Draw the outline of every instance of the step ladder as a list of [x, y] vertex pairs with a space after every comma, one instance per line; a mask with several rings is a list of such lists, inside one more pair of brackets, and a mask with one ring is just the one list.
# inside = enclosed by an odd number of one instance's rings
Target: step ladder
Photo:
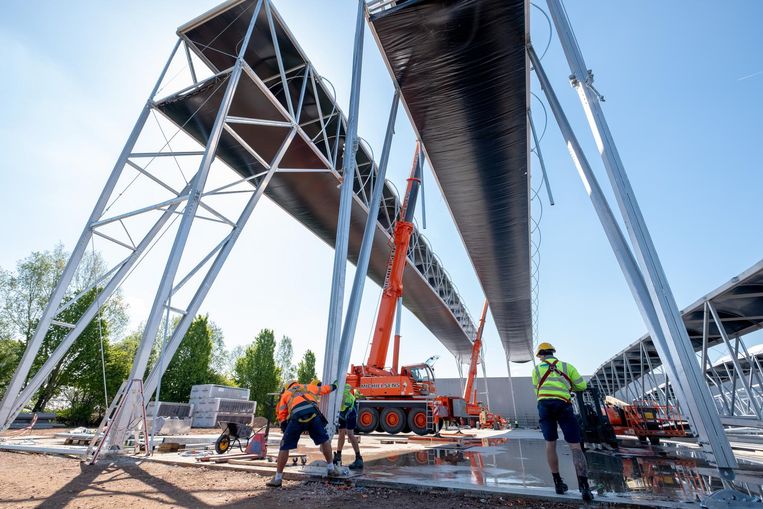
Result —
[[[115, 437], [118, 424], [124, 412], [130, 412], [131, 419], [126, 426], [125, 433], [121, 436], [129, 438], [131, 431], [133, 435], [132, 444], [134, 454], [140, 454], [140, 433], [143, 433], [146, 455], [150, 455], [150, 448], [148, 443], [147, 424], [144, 402], [143, 379], [124, 380], [114, 397], [93, 437], [83, 458], [84, 462], [91, 465], [96, 462], [103, 449], [104, 445], [108, 443], [107, 451], [124, 451], [125, 443], [110, 443]], [[137, 419], [131, 416], [138, 415]]]
[[426, 408], [426, 429], [433, 431], [435, 434], [438, 430], [435, 429], [434, 419], [433, 406], [427, 401]]

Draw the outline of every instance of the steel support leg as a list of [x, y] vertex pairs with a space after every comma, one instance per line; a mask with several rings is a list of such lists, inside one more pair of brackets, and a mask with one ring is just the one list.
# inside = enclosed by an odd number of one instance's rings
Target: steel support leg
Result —
[[[92, 237], [92, 225], [102, 217], [114, 189], [119, 180], [128, 158], [134, 147], [150, 113], [154, 98], [181, 43], [178, 39], [153, 88], [104, 187], [56, 286], [39, 321], [34, 335], [29, 342], [0, 403], [0, 431], [7, 429], [15, 418], [20, 408], [17, 404], [22, 387], [27, 378], [44, 339], [58, 311], [66, 292]], [[39, 374], [46, 378], [51, 371], [43, 372], [38, 370]]]
[[[682, 359], [674, 352], [676, 341], [666, 341], [663, 328], [643, 275], [589, 164], [533, 48], [529, 45], [528, 53], [567, 145], [588, 194], [597, 213], [623, 273], [649, 331], [654, 345], [671, 379], [676, 382], [676, 367], [673, 358]], [[681, 400], [687, 403], [689, 417], [697, 430], [702, 442], [708, 444], [724, 477], [731, 479], [734, 474], [732, 468], [736, 467], [736, 461], [726, 438], [715, 407], [710, 407], [710, 393], [703, 381], [697, 390], [707, 392], [707, 401], [702, 402], [701, 397], [687, 396], [684, 387], [679, 383], [674, 383], [673, 389]], [[692, 368], [699, 373], [697, 363], [690, 364], [681, 362], [682, 373], [688, 373]], [[703, 420], [700, 416], [707, 416], [707, 421]]]
[[[363, 51], [363, 42], [365, 23], [365, 1], [358, 0], [353, 56], [350, 104], [345, 142], [339, 212], [338, 214], [333, 271], [323, 372], [323, 381], [330, 383], [339, 377], [339, 353], [341, 340], [343, 309], [350, 223], [355, 176], [356, 154], [358, 147], [357, 133], [359, 112]], [[328, 402], [322, 404], [324, 412], [333, 416], [338, 410], [337, 399], [335, 395], [324, 399]], [[327, 428], [331, 436], [334, 431], [333, 418]]]
[[292, 130], [290, 134], [283, 143], [271, 165], [270, 169], [248, 202], [237, 220], [235, 228], [229, 234], [204, 279], [197, 290], [183, 316], [173, 332], [165, 348], [165, 354], [167, 361], [163, 364], [157, 363], [144, 384], [145, 404], [148, 403], [167, 367], [196, 315], [197, 312], [244, 228], [259, 200], [262, 196], [273, 176], [278, 171], [278, 165], [296, 134], [296, 130]]
[[627, 230], [630, 236], [633, 250], [666, 341], [667, 350], [661, 356], [664, 362], [668, 355], [675, 360], [677, 378], [673, 377], [674, 389], [681, 387], [677, 394], [689, 411], [701, 441], [709, 444], [721, 474], [725, 479], [734, 479], [733, 469], [737, 464], [703, 375], [700, 371], [695, 358], [692, 345], [647, 227], [639, 207], [599, 102], [599, 94], [593, 88], [593, 75], [588, 69], [560, 0], [547, 0], [548, 7], [570, 67], [575, 87], [577, 91], [606, 169]]
[[517, 410], [515, 396], [513, 386], [513, 382], [510, 362], [510, 358], [508, 354], [506, 354], [506, 358], [509, 387], [509, 392], [511, 399], [512, 410], [514, 415], [514, 418], [517, 422], [518, 420]]
[[[130, 379], [143, 378], [155, 339], [162, 320], [162, 316], [174, 285], [176, 274], [197, 212], [212, 163], [216, 156], [217, 146], [226, 123], [226, 119], [240, 78], [243, 71], [244, 57], [252, 35], [260, 9], [264, 0], [260, 0], [255, 7], [235, 63], [231, 72], [215, 121], [213, 125], [196, 175], [191, 183], [191, 188], [187, 202], [150, 312], [147, 319], [142, 338], [134, 359]], [[116, 428], [119, 432], [112, 437], [112, 444], [120, 448], [125, 438], [121, 432], [127, 428], [126, 423], [130, 421], [132, 416], [123, 411], [115, 420], [120, 419]], [[125, 408], [132, 408], [128, 404]]]
[[[370, 203], [354, 279], [349, 301], [347, 313], [344, 322], [339, 349], [339, 361], [337, 369], [337, 378], [339, 387], [344, 387], [357, 326], [358, 317], [372, 250], [374, 238], [377, 228], [379, 211], [386, 181], [386, 174], [390, 153], [399, 103], [399, 93], [396, 89], [394, 93], [390, 110], [385, 137], [378, 169], [374, 182]], [[334, 404], [327, 415], [331, 416], [330, 420], [333, 420], [334, 409], [338, 412], [339, 406]], [[337, 391], [338, 395], [342, 391]]]
[[480, 354], [480, 362], [482, 373], [484, 385], [485, 397], [485, 403], [488, 409], [492, 408], [491, 406], [489, 393], [488, 380], [486, 372], [486, 369], [484, 357], [484, 342], [483, 344], [483, 348]]

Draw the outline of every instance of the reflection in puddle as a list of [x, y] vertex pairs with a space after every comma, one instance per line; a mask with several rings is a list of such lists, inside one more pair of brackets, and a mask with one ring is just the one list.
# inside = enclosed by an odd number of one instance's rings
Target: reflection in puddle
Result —
[[[365, 476], [372, 478], [402, 477], [412, 481], [440, 482], [444, 485], [485, 485], [532, 489], [552, 488], [551, 478], [545, 458], [545, 443], [538, 439], [510, 439], [503, 438], [461, 446], [447, 445], [400, 455], [394, 455], [366, 463]], [[588, 450], [589, 478], [593, 489], [601, 496], [608, 494], [644, 500], [692, 501], [723, 487], [719, 479], [712, 476], [713, 468], [693, 451], [682, 448], [669, 449], [669, 455], [656, 456], [645, 449], [624, 449], [618, 454]], [[573, 490], [577, 488], [569, 449], [560, 442], [559, 447], [561, 474]], [[739, 488], [759, 495], [763, 477], [754, 477]]]

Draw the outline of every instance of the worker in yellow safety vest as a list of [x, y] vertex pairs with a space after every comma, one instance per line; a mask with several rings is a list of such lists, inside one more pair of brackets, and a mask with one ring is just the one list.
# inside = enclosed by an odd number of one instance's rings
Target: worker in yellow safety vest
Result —
[[349, 384], [345, 384], [345, 388], [341, 405], [338, 417], [338, 435], [337, 450], [333, 458], [335, 464], [341, 465], [342, 459], [342, 450], [346, 436], [353, 448], [355, 455], [355, 461], [347, 467], [354, 470], [362, 469], [364, 465], [360, 450], [359, 443], [354, 431], [357, 426], [357, 399], [364, 397], [358, 390], [354, 389]]
[[561, 427], [565, 440], [570, 447], [578, 479], [579, 488], [584, 501], [589, 502], [594, 499], [587, 480], [587, 463], [581, 444], [581, 433], [571, 403], [571, 392], [586, 390], [587, 385], [574, 366], [568, 363], [560, 361], [555, 357], [555, 346], [545, 342], [538, 345], [536, 356], [540, 361], [535, 367], [532, 373], [532, 379], [536, 392], [540, 426], [546, 443], [546, 454], [557, 494], [564, 494], [568, 488], [559, 474], [559, 462], [556, 447], [558, 436], [557, 428]]

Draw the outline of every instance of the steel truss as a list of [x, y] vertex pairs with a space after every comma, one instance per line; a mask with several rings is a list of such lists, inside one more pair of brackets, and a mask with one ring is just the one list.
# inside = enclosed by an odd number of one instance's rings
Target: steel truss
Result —
[[[144, 405], [153, 396], [165, 370], [255, 208], [276, 173], [331, 172], [342, 182], [343, 201], [352, 200], [369, 213], [365, 236], [371, 238], [376, 228], [381, 227], [391, 239], [400, 201], [384, 179], [399, 96], [394, 97], [380, 168], [364, 151], [358, 151], [358, 158], [342, 158], [345, 135], [355, 154], [358, 144], [349, 140], [350, 124], [357, 123], [357, 107], [346, 120], [335, 103], [331, 111], [320, 111], [322, 101], [317, 101], [320, 117], [308, 120], [302, 116], [306, 91], [327, 96], [323, 81], [309, 62], [295, 68], [285, 68], [276, 36], [274, 19], [280, 19], [268, 0], [257, 0], [246, 14], [249, 25], [231, 67], [218, 70], [186, 34], [181, 33], [151, 92], [91, 214], [0, 404], [0, 429], [6, 429], [39, 388], [93, 318], [164, 236], [174, 235], [154, 296], [129, 379], [143, 379], [154, 344], [163, 334], [161, 360], [153, 367], [144, 384]], [[174, 121], [158, 106], [167, 94], [168, 69], [180, 58], [186, 62], [192, 84], [175, 89], [174, 96], [188, 95], [206, 86], [224, 87], [224, 94], [205, 144], [184, 136], [195, 148], [172, 149], [181, 145], [175, 138], [191, 119], [183, 125], [175, 124], [176, 134], [169, 137], [162, 129], [163, 143], [157, 150], [138, 149], [138, 143], [149, 129], [152, 116], [171, 126]], [[420, 276], [450, 310], [467, 337], [474, 336], [475, 327], [453, 283], [419, 231], [414, 231], [408, 256]], [[68, 300], [65, 296], [88, 248], [95, 239], [127, 251], [122, 259], [89, 287]], [[213, 167], [223, 133], [237, 141], [263, 168], [258, 173], [221, 184], [214, 182], [221, 172]], [[244, 58], [262, 12], [267, 17], [267, 35], [273, 43], [279, 74], [260, 77]], [[235, 92], [253, 84], [283, 118], [246, 117], [229, 113]], [[283, 128], [283, 138], [274, 156], [267, 158], [255, 143], [246, 143], [239, 127], [253, 125]], [[111, 206], [128, 195], [131, 184], [140, 178], [170, 196], [114, 213]], [[199, 239], [195, 228], [203, 221], [224, 230], [204, 256], [195, 261], [186, 253], [189, 242]], [[37, 372], [30, 377], [31, 366], [49, 329], [64, 327], [69, 333]], [[319, 163], [305, 168], [280, 166], [297, 139], [315, 155]], [[64, 323], [56, 317], [94, 288], [98, 290], [95, 300], [76, 323]], [[347, 252], [340, 244], [341, 237], [348, 235], [346, 217], [340, 212], [333, 295], [343, 295], [343, 289], [337, 285], [337, 270], [347, 262]], [[121, 446], [135, 417], [132, 410], [114, 415], [116, 435], [110, 436], [111, 448]], [[181, 187], [165, 174], [153, 171], [152, 162], [173, 159], [185, 182]], [[244, 197], [234, 217], [214, 204], [213, 198]], [[371, 241], [363, 243], [356, 280], [366, 278]], [[298, 79], [300, 93], [297, 100], [277, 90]], [[349, 362], [353, 334], [345, 321], [345, 355]], [[188, 178], [181, 167], [192, 164], [195, 172]], [[120, 408], [140, 408], [127, 400]], [[365, 6], [361, 1], [360, 16], [365, 16]], [[359, 293], [351, 307], [359, 306]], [[118, 185], [126, 181], [128, 185], [118, 190]], [[204, 72], [212, 77], [199, 80]], [[135, 398], [135, 390], [124, 397]], [[176, 320], [173, 330], [166, 325]]]
[[[712, 298], [702, 301], [701, 316], [692, 318], [702, 321], [701, 343], [695, 346], [696, 363], [704, 373], [704, 379], [723, 424], [727, 426], [745, 426], [763, 428], [763, 350], [758, 346], [748, 348], [744, 341], [744, 334], [733, 335], [728, 332], [726, 323], [732, 320], [753, 320], [757, 317], [730, 317], [722, 316]], [[638, 342], [639, 358], [630, 347], [601, 366], [593, 376], [593, 381], [608, 393], [624, 400], [651, 399], [662, 405], [670, 405], [680, 408], [682, 404], [672, 389], [672, 381], [667, 375], [662, 365], [655, 365], [653, 348], [650, 338], [645, 338]]]

